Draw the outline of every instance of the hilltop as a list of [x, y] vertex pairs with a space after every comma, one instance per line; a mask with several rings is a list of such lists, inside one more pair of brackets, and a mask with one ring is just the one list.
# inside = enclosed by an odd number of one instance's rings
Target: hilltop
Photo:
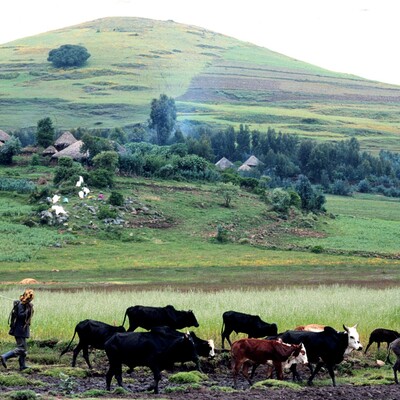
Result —
[[[184, 131], [194, 124], [204, 123], [219, 126], [246, 124], [253, 129], [265, 130], [270, 127], [283, 132], [323, 140], [337, 140], [355, 136], [366, 150], [377, 151], [383, 148], [400, 152], [399, 138], [400, 124], [397, 111], [400, 100], [400, 87], [367, 80], [351, 75], [335, 73], [271, 51], [267, 49], [201, 28], [168, 21], [121, 17], [100, 19], [22, 39], [0, 46], [0, 60], [2, 88], [0, 99], [1, 129], [9, 131], [35, 126], [39, 119], [48, 116], [54, 119], [58, 129], [128, 127], [134, 124], [147, 122], [151, 100], [163, 93], [175, 98], [178, 109], [178, 119]], [[64, 44], [78, 44], [86, 47], [91, 55], [85, 67], [65, 70], [54, 68], [47, 60], [49, 51]]]

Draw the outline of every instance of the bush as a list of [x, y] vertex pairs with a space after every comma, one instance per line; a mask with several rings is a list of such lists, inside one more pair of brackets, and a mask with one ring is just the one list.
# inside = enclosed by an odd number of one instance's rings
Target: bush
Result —
[[97, 215], [98, 219], [102, 220], [110, 218], [113, 219], [118, 217], [118, 211], [108, 206], [100, 206]]
[[291, 196], [288, 192], [283, 189], [279, 188], [275, 188], [271, 193], [269, 197], [269, 201], [271, 205], [271, 209], [274, 211], [278, 212], [287, 213], [291, 204]]
[[109, 198], [109, 203], [114, 206], [122, 206], [124, 203], [124, 199], [122, 194], [118, 192], [114, 191], [112, 191]]
[[19, 390], [17, 391], [11, 392], [7, 394], [7, 398], [11, 400], [36, 400], [38, 397], [34, 391], [30, 390]]
[[100, 168], [92, 171], [89, 173], [88, 184], [97, 188], [103, 188], [112, 187], [114, 183], [114, 173], [108, 170]]
[[47, 61], [51, 62], [57, 68], [78, 66], [82, 66], [86, 62], [90, 55], [85, 47], [77, 45], [66, 44], [59, 47], [59, 48], [51, 50], [48, 55]]
[[58, 164], [55, 170], [53, 181], [55, 185], [60, 185], [61, 183], [66, 184], [75, 185], [79, 178], [79, 176], [83, 176], [84, 180], [87, 175], [85, 170], [82, 165], [74, 161], [69, 157], [59, 157]]

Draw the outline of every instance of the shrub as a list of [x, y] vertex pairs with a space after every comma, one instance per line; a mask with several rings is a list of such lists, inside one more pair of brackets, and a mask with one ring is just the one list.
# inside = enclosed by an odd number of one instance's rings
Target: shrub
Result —
[[38, 397], [34, 391], [30, 390], [19, 390], [17, 391], [11, 392], [7, 394], [7, 398], [11, 400], [36, 400]]
[[82, 66], [86, 62], [90, 55], [85, 47], [77, 45], [66, 44], [59, 47], [59, 48], [51, 50], [48, 55], [47, 61], [52, 62], [56, 68], [78, 66]]
[[271, 209], [278, 212], [287, 213], [291, 204], [291, 197], [289, 193], [283, 189], [279, 188], [275, 188], [277, 189], [273, 189], [269, 197], [269, 201], [271, 205]]
[[120, 192], [112, 191], [109, 198], [109, 203], [114, 206], [122, 206], [124, 203], [124, 198], [122, 194]]
[[118, 211], [108, 206], [100, 206], [97, 215], [98, 219], [102, 220], [106, 219], [111, 218], [113, 219], [118, 217]]
[[108, 170], [100, 168], [101, 169], [97, 169], [90, 172], [89, 175], [88, 181], [89, 185], [93, 186], [97, 188], [103, 188], [112, 187], [114, 183], [114, 173]]

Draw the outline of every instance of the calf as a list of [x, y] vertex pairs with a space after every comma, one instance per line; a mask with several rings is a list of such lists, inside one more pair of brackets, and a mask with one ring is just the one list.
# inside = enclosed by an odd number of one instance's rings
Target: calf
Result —
[[223, 313], [223, 322], [221, 330], [222, 348], [223, 350], [225, 338], [232, 347], [232, 344], [229, 337], [233, 331], [239, 334], [239, 332], [248, 334], [248, 338], [257, 338], [277, 335], [277, 325], [274, 323], [269, 323], [262, 321], [258, 315], [254, 315], [246, 314], [234, 311], [227, 311]]
[[388, 352], [387, 359], [388, 361], [389, 357], [390, 351], [394, 351], [393, 352], [396, 356], [396, 361], [393, 367], [395, 384], [399, 384], [398, 379], [397, 372], [400, 371], [400, 338], [397, 338], [389, 344], [388, 348]]
[[171, 304], [164, 307], [154, 307], [137, 305], [127, 308], [122, 325], [124, 325], [127, 316], [129, 320], [129, 327], [127, 331], [130, 332], [134, 331], [136, 328], [141, 327], [148, 330], [158, 326], [168, 326], [174, 329], [181, 329], [192, 326], [197, 327], [199, 326], [198, 322], [192, 310], [186, 311], [180, 311], [175, 309]]
[[[334, 371], [334, 366], [343, 361], [345, 353], [349, 345], [349, 335], [347, 331], [343, 332], [338, 332], [330, 327], [325, 327], [323, 332], [291, 331], [287, 331], [277, 336], [284, 342], [294, 344], [303, 343], [306, 349], [311, 375], [308, 380], [308, 384], [311, 385], [314, 378], [321, 368], [325, 365], [332, 380], [333, 386], [336, 386]], [[299, 378], [295, 363], [291, 368], [293, 375], [293, 379]], [[310, 364], [313, 363], [317, 364], [315, 369], [313, 370]]]
[[161, 378], [161, 371], [165, 369], [172, 369], [174, 362], [181, 362], [192, 361], [199, 365], [198, 357], [193, 340], [189, 334], [184, 334], [162, 326], [162, 329], [155, 329], [149, 332], [134, 332], [118, 333], [111, 337], [105, 344], [105, 349], [109, 362], [109, 368], [106, 374], [106, 384], [107, 390], [110, 390], [112, 378], [115, 376], [119, 386], [123, 386], [122, 377], [122, 364], [127, 365], [131, 370], [137, 366], [146, 366], [150, 368], [153, 373], [154, 379], [153, 389], [156, 395], [159, 391], [158, 385]]
[[383, 342], [387, 342], [387, 349], [389, 349], [389, 344], [395, 340], [396, 339], [400, 337], [400, 333], [396, 331], [382, 328], [378, 328], [374, 330], [373, 330], [370, 335], [368, 344], [365, 350], [364, 354], [366, 354], [370, 346], [375, 342], [377, 343], [377, 349], [379, 352], [380, 348], [380, 344]]
[[87, 319], [78, 323], [75, 328], [73, 337], [67, 347], [61, 352], [60, 357], [68, 351], [76, 334], [78, 334], [79, 342], [73, 351], [72, 367], [75, 367], [77, 357], [80, 351], [83, 350], [83, 356], [90, 370], [92, 367], [90, 363], [88, 351], [89, 346], [98, 349], [104, 349], [104, 345], [107, 340], [116, 333], [121, 332], [125, 332], [125, 328], [121, 326], [116, 327], [99, 321]]
[[282, 362], [290, 362], [289, 360], [295, 359], [300, 356], [306, 362], [306, 357], [304, 348], [302, 344], [294, 345], [284, 343], [279, 340], [254, 339], [248, 338], [246, 339], [241, 339], [234, 342], [231, 347], [231, 364], [235, 389], [237, 386], [237, 376], [242, 366], [243, 366], [242, 373], [251, 386], [252, 381], [248, 374], [249, 363], [246, 361], [251, 361], [257, 365], [264, 364], [271, 360], [276, 370], [278, 379], [283, 380]]

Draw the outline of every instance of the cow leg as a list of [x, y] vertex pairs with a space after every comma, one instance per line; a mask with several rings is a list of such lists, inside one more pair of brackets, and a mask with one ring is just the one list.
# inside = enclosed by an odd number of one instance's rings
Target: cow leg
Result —
[[323, 362], [319, 362], [309, 378], [307, 382], [307, 384], [311, 386], [314, 383], [312, 382], [317, 373], [318, 373], [324, 364]]
[[113, 367], [110, 362], [110, 364], [109, 368], [106, 374], [106, 388], [109, 392], [111, 388], [111, 382], [114, 375], [114, 372]]
[[233, 330], [227, 329], [225, 326], [225, 330], [221, 333], [222, 346], [222, 349], [224, 349], [224, 343], [225, 339], [227, 340], [230, 346], [231, 346], [230, 335], [231, 334]]
[[158, 384], [159, 386], [159, 382], [161, 379], [161, 374], [160, 370], [156, 367], [153, 367], [151, 368], [153, 373], [154, 379], [154, 385], [148, 389], [154, 389], [154, 394], [158, 394], [159, 393], [159, 389]]
[[365, 350], [364, 354], [366, 354], [368, 350], [372, 343], [373, 342], [369, 342]]
[[243, 361], [239, 360], [239, 361], [232, 359], [231, 363], [231, 367], [233, 376], [234, 384], [233, 386], [236, 390], [237, 386], [237, 377], [239, 373], [241, 367], [243, 363]]
[[394, 379], [396, 384], [400, 383], [398, 381], [398, 379], [397, 373], [400, 369], [400, 360], [398, 359], [397, 359], [393, 367], [394, 375]]
[[278, 361], [273, 361], [273, 364], [276, 371], [278, 381], [279, 380], [283, 380], [283, 375], [282, 362]]
[[83, 357], [85, 360], [90, 370], [91, 368], [92, 370], [92, 367], [90, 363], [89, 356], [88, 345], [84, 345], [82, 348], [83, 352]]
[[289, 369], [292, 373], [292, 378], [293, 382], [297, 381], [301, 382], [302, 380], [301, 376], [300, 375], [297, 370], [297, 364], [292, 364]]
[[327, 365], [327, 368], [330, 376], [332, 380], [332, 384], [335, 388], [336, 384], [334, 370], [334, 365]]
[[73, 356], [71, 366], [74, 367], [76, 366], [76, 360], [79, 353], [82, 350], [83, 346], [81, 343], [80, 341], [73, 351]]
[[251, 374], [250, 377], [251, 381], [253, 379], [257, 368], [260, 365], [258, 364], [253, 363], [252, 368]]
[[244, 362], [246, 363], [243, 363], [242, 373], [244, 377], [245, 377], [248, 382], [251, 387], [252, 385], [252, 379], [253, 378], [249, 377], [248, 371], [250, 364], [249, 362]]

